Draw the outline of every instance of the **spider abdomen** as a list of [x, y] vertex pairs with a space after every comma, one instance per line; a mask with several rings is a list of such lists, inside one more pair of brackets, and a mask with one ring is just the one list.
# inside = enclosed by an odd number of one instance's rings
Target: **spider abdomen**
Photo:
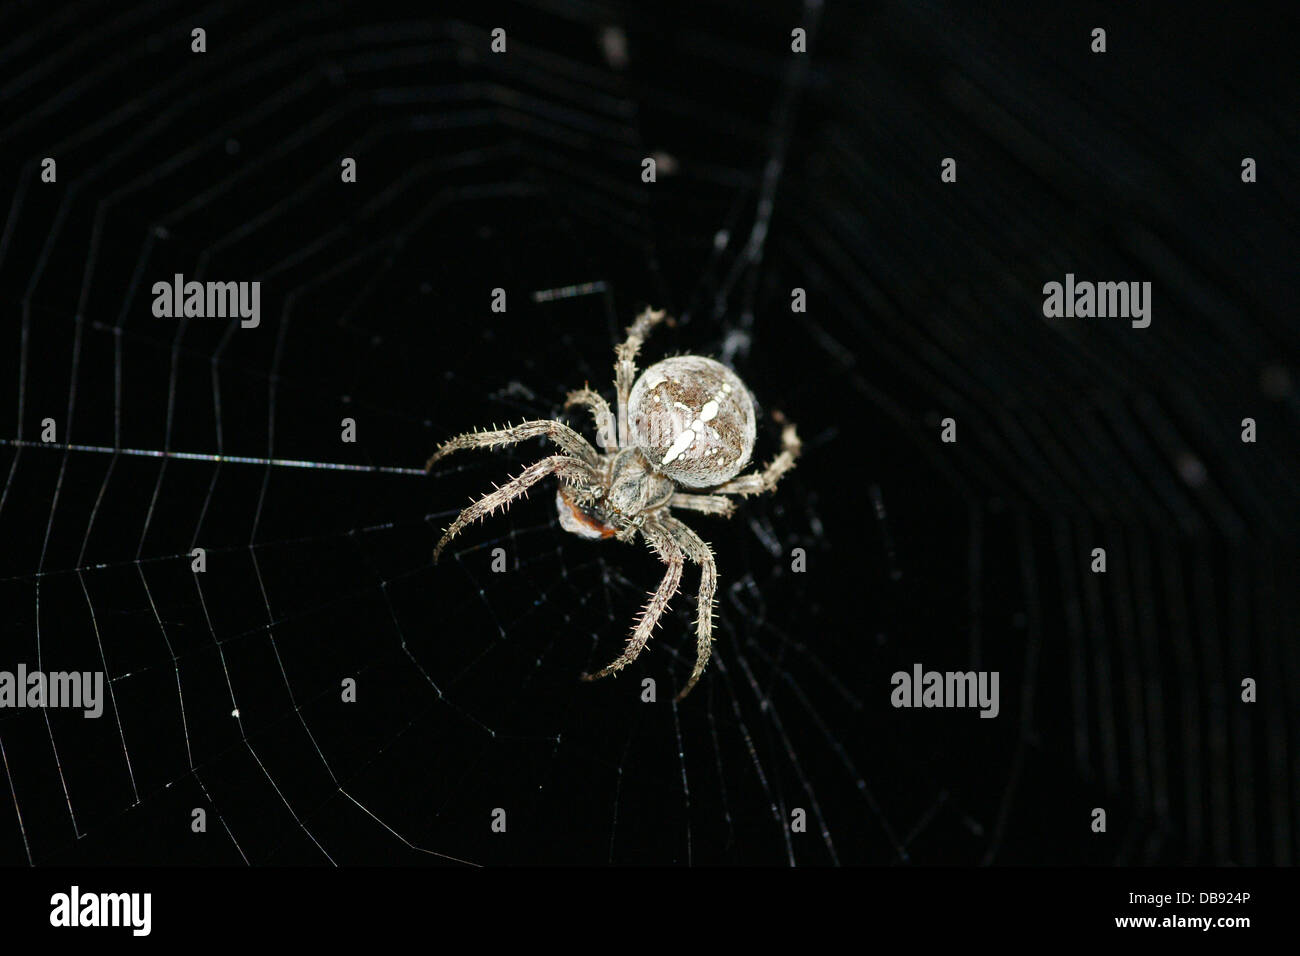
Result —
[[686, 355], [667, 359], [650, 366], [634, 383], [628, 402], [630, 438], [657, 470], [684, 487], [706, 488], [735, 477], [748, 464], [755, 444], [756, 422], [752, 396], [736, 373], [718, 361], [700, 356]]

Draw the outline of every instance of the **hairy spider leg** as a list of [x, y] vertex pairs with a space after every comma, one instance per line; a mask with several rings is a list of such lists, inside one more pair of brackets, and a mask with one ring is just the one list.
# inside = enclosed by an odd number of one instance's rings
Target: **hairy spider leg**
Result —
[[585, 385], [583, 389], [572, 391], [567, 395], [564, 406], [566, 410], [575, 406], [582, 405], [587, 407], [592, 415], [596, 429], [598, 445], [607, 452], [617, 451], [618, 447], [617, 428], [608, 402], [596, 391]]
[[670, 515], [664, 514], [658, 521], [671, 536], [674, 543], [689, 559], [700, 567], [700, 585], [697, 600], [697, 618], [696, 623], [697, 651], [696, 660], [691, 676], [676, 696], [680, 701], [692, 690], [704, 671], [711, 656], [713, 611], [717, 582], [716, 564], [711, 547], [705, 542], [686, 524]]
[[439, 460], [459, 450], [475, 448], [503, 446], [520, 442], [536, 436], [544, 435], [569, 454], [593, 466], [598, 464], [600, 456], [585, 438], [563, 423], [552, 420], [533, 420], [500, 429], [465, 433], [450, 439], [442, 444], [427, 461], [425, 468], [428, 472]]
[[628, 400], [636, 375], [635, 359], [645, 339], [653, 328], [665, 319], [666, 311], [646, 308], [626, 330], [627, 339], [616, 347], [616, 381], [618, 416], [618, 444], [621, 449], [629, 446]]
[[647, 643], [655, 626], [667, 608], [670, 600], [678, 592], [684, 561], [684, 554], [667, 531], [657, 525], [648, 523], [641, 529], [644, 536], [663, 562], [668, 566], [663, 578], [638, 618], [621, 656], [599, 671], [580, 675], [582, 680], [590, 681], [615, 674], [637, 658]]
[[668, 503], [669, 508], [677, 508], [711, 514], [716, 514], [728, 519], [734, 513], [735, 503], [731, 500], [723, 496], [710, 494], [696, 494], [679, 492], [673, 494]]
[[515, 478], [482, 497], [463, 510], [447, 529], [433, 552], [433, 560], [436, 565], [444, 546], [465, 527], [477, 520], [493, 513], [497, 508], [506, 509], [514, 499], [526, 493], [528, 488], [552, 473], [572, 484], [594, 483], [599, 479], [594, 469], [584, 462], [566, 455], [556, 455], [536, 462], [529, 466]]

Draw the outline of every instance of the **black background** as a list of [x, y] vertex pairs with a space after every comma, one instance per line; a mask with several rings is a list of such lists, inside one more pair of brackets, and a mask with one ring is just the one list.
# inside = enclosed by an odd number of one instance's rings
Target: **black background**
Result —
[[[0, 861], [17, 864], [146, 863], [1293, 863], [1297, 849], [1296, 350], [1296, 104], [1286, 22], [1241, 8], [1208, 16], [1106, 6], [891, 4], [638, 6], [537, 4], [431, 13], [384, 4], [6, 4], [0, 53], [3, 346], [0, 350], [0, 593], [4, 668], [107, 669], [115, 695], [102, 720], [18, 710], [0, 715], [7, 797], [0, 804]], [[179, 460], [33, 446], [47, 416], [74, 445], [417, 468], [441, 439], [470, 427], [557, 414], [565, 392], [586, 382], [610, 394], [613, 343], [647, 302], [679, 317], [644, 352], [724, 354], [758, 396], [800, 424], [806, 457], [773, 497], [748, 501], [733, 521], [690, 517], [718, 552], [721, 586], [715, 664], [686, 702], [669, 703], [692, 660], [693, 573], [646, 654], [623, 679], [582, 686], [575, 676], [612, 658], [660, 568], [644, 548], [584, 542], [560, 532], [547, 489], [463, 536], [434, 569], [430, 549], [459, 506], [544, 453], [540, 443], [450, 460], [432, 476]], [[178, 272], [199, 279], [263, 281], [261, 328], [153, 318], [150, 285]], [[888, 677], [913, 665], [1001, 672], [1001, 715], [893, 709]], [[1071, 271], [1081, 279], [1153, 282], [1152, 327], [1111, 319], [1044, 320], [1041, 288]], [[606, 24], [626, 30], [627, 68], [606, 62], [596, 37]], [[744, 252], [765, 194], [775, 200], [760, 254]], [[539, 303], [532, 293], [590, 281], [606, 291]], [[671, 155], [653, 185], [640, 182], [642, 157]], [[808, 55], [790, 52], [791, 28], [810, 30]], [[1089, 573], [1091, 548], [1107, 548], [1108, 574]], [[1259, 703], [1240, 703], [1241, 678], [1259, 680]], [[358, 183], [338, 181], [343, 156], [358, 159]], [[58, 183], [38, 181], [45, 155], [58, 158]], [[207, 29], [207, 54], [189, 52], [191, 27]], [[339, 442], [342, 417], [357, 419], [358, 444]], [[1108, 29], [1108, 53], [1090, 53], [1092, 27]], [[639, 701], [642, 677], [658, 680], [659, 703]], [[940, 159], [957, 158], [958, 182], [940, 183]], [[209, 551], [205, 575], [188, 570], [193, 546]], [[358, 703], [339, 701], [342, 678], [358, 679]], [[1241, 183], [1242, 157], [1257, 159], [1259, 183]], [[957, 420], [957, 444], [939, 442], [940, 419]], [[490, 573], [492, 548], [505, 547], [511, 570]], [[488, 51], [494, 26], [507, 29], [508, 53]], [[1240, 442], [1243, 417], [1257, 419], [1259, 443]], [[194, 807], [208, 810], [208, 833], [189, 832]], [[757, 455], [775, 453], [775, 429], [764, 425]], [[507, 809], [508, 833], [489, 831], [494, 807]], [[790, 312], [793, 287], [807, 290], [808, 313]], [[788, 832], [794, 809], [807, 810], [808, 833]], [[1107, 809], [1107, 833], [1090, 831], [1092, 808]], [[791, 573], [791, 548], [806, 549], [808, 571]]]

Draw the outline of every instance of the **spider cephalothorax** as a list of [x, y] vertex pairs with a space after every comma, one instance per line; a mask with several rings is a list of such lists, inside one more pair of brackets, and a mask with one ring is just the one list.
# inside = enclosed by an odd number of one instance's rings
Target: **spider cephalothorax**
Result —
[[712, 359], [688, 354], [663, 360], [636, 377], [635, 358], [648, 331], [665, 319], [665, 312], [646, 309], [627, 330], [627, 340], [616, 349], [617, 421], [605, 399], [588, 387], [568, 394], [565, 408], [583, 404], [593, 413], [603, 454], [569, 426], [554, 420], [529, 421], [503, 429], [463, 434], [442, 444], [428, 461], [427, 468], [455, 450], [511, 444], [536, 436], [546, 436], [564, 452], [535, 462], [509, 482], [470, 505], [447, 528], [434, 553], [435, 563], [445, 545], [467, 525], [509, 504], [543, 478], [555, 474], [560, 480], [556, 503], [562, 528], [581, 537], [630, 541], [639, 533], [667, 566], [666, 574], [636, 623], [622, 655], [606, 667], [582, 678], [590, 680], [616, 673], [638, 656], [678, 588], [685, 560], [701, 567], [696, 627], [697, 657], [693, 673], [677, 697], [684, 697], [698, 681], [710, 656], [716, 569], [711, 547], [671, 512], [679, 508], [729, 517], [735, 507], [727, 495], [750, 495], [771, 491], [799, 454], [800, 444], [794, 425], [782, 421], [782, 451], [765, 469], [737, 477], [750, 460], [756, 436], [754, 402], [746, 386], [732, 370]]

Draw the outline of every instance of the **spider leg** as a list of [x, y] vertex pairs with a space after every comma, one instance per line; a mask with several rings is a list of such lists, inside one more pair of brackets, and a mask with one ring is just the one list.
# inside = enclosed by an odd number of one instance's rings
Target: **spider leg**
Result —
[[620, 448], [627, 447], [629, 442], [628, 400], [636, 375], [635, 359], [645, 339], [653, 327], [666, 319], [665, 311], [646, 308], [626, 330], [627, 339], [616, 347], [616, 380], [618, 415], [618, 443]]
[[613, 414], [607, 401], [600, 394], [586, 387], [570, 392], [566, 398], [565, 409], [584, 404], [590, 411], [593, 417], [600, 446], [607, 451], [617, 450], [618, 444]]
[[621, 656], [599, 671], [581, 675], [582, 680], [591, 681], [616, 673], [637, 658], [646, 645], [656, 624], [667, 608], [670, 600], [678, 592], [685, 556], [665, 531], [651, 523], [642, 528], [644, 535], [668, 567], [660, 584], [639, 616]]
[[590, 466], [580, 460], [564, 455], [556, 455], [536, 462], [529, 466], [515, 478], [482, 497], [463, 510], [447, 529], [434, 550], [433, 560], [436, 564], [445, 545], [469, 524], [492, 513], [498, 508], [506, 509], [515, 498], [526, 493], [529, 487], [551, 474], [556, 474], [562, 479], [575, 484], [582, 481], [596, 482], [598, 477]]
[[701, 570], [700, 587], [697, 602], [696, 634], [697, 638], [697, 659], [691, 676], [677, 695], [677, 700], [683, 699], [697, 683], [711, 657], [713, 611], [717, 582], [716, 566], [712, 549], [688, 525], [669, 515], [664, 515], [659, 520], [663, 528], [669, 533], [674, 544], [694, 563], [698, 564]]
[[782, 450], [772, 462], [761, 472], [755, 472], [732, 479], [709, 490], [711, 495], [739, 494], [743, 496], [755, 495], [774, 490], [781, 477], [794, 467], [795, 462], [801, 451], [801, 442], [797, 434], [795, 424], [786, 422], [777, 412], [778, 421], [783, 422], [782, 441]]
[[668, 507], [683, 509], [712, 514], [718, 514], [724, 517], [730, 517], [734, 511], [735, 506], [733, 501], [720, 495], [708, 494], [694, 494], [677, 492], [673, 494], [668, 503]]
[[533, 420], [499, 429], [466, 433], [452, 438], [440, 445], [426, 463], [425, 470], [429, 471], [440, 460], [451, 453], [464, 449], [501, 446], [517, 443], [543, 434], [569, 454], [595, 466], [599, 457], [595, 450], [586, 439], [563, 423], [551, 420]]

